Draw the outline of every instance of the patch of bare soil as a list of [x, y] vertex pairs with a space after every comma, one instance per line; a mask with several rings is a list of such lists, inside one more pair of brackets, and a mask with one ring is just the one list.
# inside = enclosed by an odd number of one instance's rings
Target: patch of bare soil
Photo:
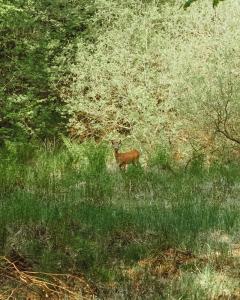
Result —
[[231, 253], [232, 257], [239, 258], [240, 260], [240, 244], [232, 244], [231, 247], [232, 249], [230, 255]]
[[240, 290], [236, 291], [238, 290], [234, 291], [233, 291], [232, 295], [228, 296], [230, 295], [223, 295], [225, 294], [220, 295], [213, 299], [214, 300], [239, 300], [240, 298]]
[[126, 270], [125, 275], [129, 277], [130, 279], [134, 279], [139, 276], [142, 271], [150, 273], [153, 276], [160, 276], [164, 278], [171, 278], [179, 275], [180, 266], [194, 262], [196, 260], [196, 256], [191, 253], [191, 252], [172, 249], [168, 249], [160, 255], [156, 257], [152, 257], [144, 259], [139, 261], [135, 267]]
[[133, 267], [123, 271], [124, 275], [129, 281], [132, 288], [137, 295], [144, 295], [149, 294], [149, 286], [151, 285], [152, 290], [156, 289], [161, 290], [168, 281], [181, 276], [181, 269], [183, 266], [192, 268], [191, 267], [196, 264], [206, 264], [207, 260], [205, 259], [196, 257], [193, 253], [170, 248], [162, 253], [158, 256], [148, 258], [141, 260]]

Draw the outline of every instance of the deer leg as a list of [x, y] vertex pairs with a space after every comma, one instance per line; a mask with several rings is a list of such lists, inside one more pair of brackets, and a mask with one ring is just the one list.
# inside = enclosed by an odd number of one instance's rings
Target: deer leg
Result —
[[139, 163], [139, 159], [138, 158], [132, 161], [132, 162], [134, 166], [138, 165]]
[[124, 163], [120, 163], [119, 166], [120, 170], [125, 170], [126, 168], [126, 164]]

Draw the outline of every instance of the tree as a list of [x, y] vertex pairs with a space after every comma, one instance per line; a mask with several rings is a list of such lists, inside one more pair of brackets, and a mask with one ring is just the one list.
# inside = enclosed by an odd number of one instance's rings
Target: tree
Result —
[[[239, 26], [240, 12], [238, 1], [226, 2], [218, 8], [218, 17], [213, 21], [214, 11], [207, 8], [204, 1], [199, 6], [195, 6], [187, 13], [183, 10], [174, 10], [172, 6], [167, 5], [160, 11], [153, 2], [143, 7], [141, 1], [135, 2], [134, 8], [120, 3], [106, 8], [102, 1], [96, 17], [96, 23], [100, 18], [107, 28], [101, 28], [101, 34], [94, 44], [79, 40], [76, 63], [72, 67], [74, 78], [71, 87], [71, 92], [66, 97], [69, 120], [68, 124], [70, 134], [81, 141], [89, 138], [102, 139], [110, 139], [115, 136], [125, 139], [131, 143], [141, 142], [142, 147], [151, 148], [155, 144], [159, 144], [163, 147], [171, 140], [172, 152], [178, 154], [181, 159], [187, 159], [194, 151], [204, 153], [209, 160], [219, 151], [232, 148], [233, 144], [229, 138], [239, 138], [234, 132], [239, 130], [240, 92], [236, 88], [239, 84], [239, 57], [240, 45], [236, 39], [240, 32]], [[221, 110], [221, 123], [224, 118], [224, 105], [229, 98], [228, 110], [227, 131], [223, 131], [223, 123], [219, 124], [217, 133], [217, 110]], [[232, 78], [232, 90], [230, 89], [229, 78]]]
[[0, 103], [1, 107], [0, 116], [0, 143], [7, 139], [46, 138], [54, 136], [60, 131], [64, 131], [64, 124], [65, 120], [62, 116], [62, 108], [64, 104], [59, 93], [61, 86], [67, 83], [63, 80], [69, 71], [68, 67], [74, 59], [76, 39], [80, 37], [87, 39], [94, 36], [87, 34], [94, 10], [93, 1], [70, 1], [63, 0], [59, 1], [53, 0], [33, 1], [15, 0], [11, 1], [5, 0], [0, 0], [0, 14], [1, 18], [0, 27]]

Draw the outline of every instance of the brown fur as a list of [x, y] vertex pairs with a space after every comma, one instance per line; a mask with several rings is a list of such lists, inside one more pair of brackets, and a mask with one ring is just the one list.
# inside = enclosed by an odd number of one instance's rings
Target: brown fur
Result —
[[112, 141], [112, 145], [113, 145], [116, 162], [117, 162], [120, 168], [125, 168], [128, 164], [133, 163], [133, 164], [138, 163], [140, 155], [140, 153], [138, 150], [134, 149], [128, 152], [122, 153], [118, 153], [121, 143], [119, 142], [120, 143]]

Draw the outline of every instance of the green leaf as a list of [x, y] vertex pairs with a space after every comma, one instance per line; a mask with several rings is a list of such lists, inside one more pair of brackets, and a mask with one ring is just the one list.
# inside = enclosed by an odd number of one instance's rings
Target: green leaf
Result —
[[215, 8], [221, 1], [225, 1], [223, 0], [213, 0], [213, 8]]
[[196, 0], [188, 0], [184, 3], [183, 7], [185, 11], [192, 3], [198, 1]]
[[[183, 8], [186, 10], [192, 3], [198, 1], [196, 0], [188, 0], [183, 4]], [[219, 3], [220, 2], [225, 0], [213, 0], [213, 8], [215, 8]]]

